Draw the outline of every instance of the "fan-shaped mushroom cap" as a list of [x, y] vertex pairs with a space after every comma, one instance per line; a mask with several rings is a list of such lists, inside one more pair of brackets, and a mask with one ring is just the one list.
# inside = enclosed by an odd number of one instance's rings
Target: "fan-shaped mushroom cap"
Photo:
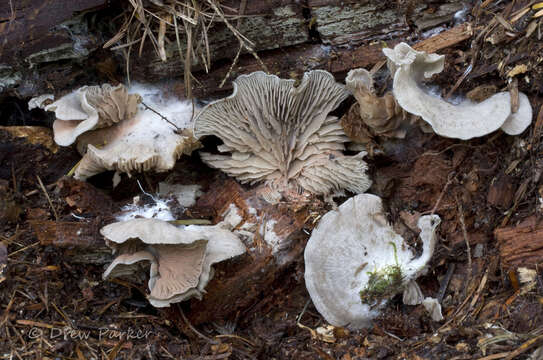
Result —
[[[145, 104], [154, 110], [145, 109], [142, 105], [136, 116], [109, 127], [85, 133], [78, 138], [78, 149], [87, 151], [75, 172], [75, 177], [82, 180], [106, 170], [116, 170], [128, 173], [154, 170], [158, 172], [170, 170], [182, 154], [188, 154], [198, 146], [193, 137], [190, 129], [192, 125], [191, 120], [193, 111], [191, 102], [174, 99], [164, 99], [161, 89], [136, 85], [129, 90], [139, 92]], [[163, 115], [169, 122], [165, 121]], [[181, 134], [177, 128], [181, 129]]]
[[442, 136], [453, 138], [466, 139], [483, 136], [501, 128], [508, 134], [518, 134], [525, 130], [532, 120], [532, 112], [531, 105], [523, 93], [520, 97], [520, 106], [519, 111], [511, 116], [510, 96], [508, 92], [498, 93], [479, 103], [474, 103], [467, 99], [456, 105], [447, 102], [423, 90], [420, 83], [424, 79], [442, 71], [444, 66], [444, 56], [417, 51], [404, 43], [400, 43], [393, 49], [386, 48], [382, 50], [389, 60], [390, 70], [393, 75], [393, 93], [400, 106], [408, 112], [422, 117], [424, 121], [428, 122], [436, 133]]
[[[310, 237], [305, 250], [305, 280], [308, 291], [315, 306], [321, 315], [332, 325], [358, 328], [370, 326], [371, 319], [379, 314], [379, 309], [385, 305], [388, 298], [404, 290], [406, 285], [423, 271], [432, 254], [436, 241], [435, 230], [440, 221], [438, 215], [422, 216], [418, 224], [421, 229], [420, 236], [423, 242], [423, 254], [416, 259], [402, 237], [394, 232], [391, 226], [387, 224], [379, 197], [369, 194], [361, 194], [349, 199], [336, 210], [331, 211], [324, 215]], [[361, 292], [369, 290], [369, 278], [393, 270], [397, 273], [396, 283], [386, 287], [382, 297], [376, 300], [375, 304], [364, 303], [361, 298]]]
[[101, 229], [101, 233], [120, 254], [109, 266], [104, 273], [103, 277], [116, 276], [123, 273], [123, 270], [134, 271], [134, 269], [125, 267], [141, 261], [147, 261], [151, 262], [150, 277], [148, 285], [150, 292], [148, 296], [149, 301], [153, 306], [161, 307], [193, 297], [201, 297], [207, 284], [212, 276], [212, 264], [240, 255], [245, 252], [245, 248], [240, 239], [231, 232], [218, 225], [212, 226], [191, 226], [180, 228], [163, 221], [154, 219], [136, 219], [128, 221], [115, 223], [106, 226]]
[[114, 87], [108, 84], [100, 86], [85, 86], [63, 97], [57, 101], [45, 107], [45, 110], [55, 112], [56, 119], [53, 124], [53, 128], [55, 136], [55, 142], [62, 146], [68, 146], [75, 142], [78, 136], [90, 130], [106, 127], [126, 119], [131, 119], [136, 114], [141, 98], [136, 94], [129, 95], [124, 85], [120, 84]]
[[[195, 119], [194, 133], [197, 138], [209, 135], [214, 135], [220, 138], [224, 144], [218, 147], [220, 152], [229, 152], [231, 155], [214, 155], [206, 153], [201, 154], [202, 160], [212, 167], [217, 168], [245, 183], [265, 182], [280, 190], [285, 190], [289, 185], [298, 186], [320, 194], [326, 194], [336, 189], [354, 189], [358, 192], [365, 191], [371, 184], [365, 173], [366, 165], [361, 157], [346, 157], [341, 152], [344, 148], [344, 142], [349, 141], [337, 118], [327, 115], [333, 110], [347, 97], [348, 93], [343, 85], [336, 83], [332, 75], [325, 71], [315, 70], [305, 74], [300, 84], [295, 88], [295, 80], [286, 80], [260, 72], [240, 76], [234, 82], [234, 90], [231, 96], [208, 104]], [[347, 174], [335, 173], [334, 177], [327, 176], [339, 167], [351, 167]], [[349, 178], [352, 172], [362, 172], [355, 179]]]

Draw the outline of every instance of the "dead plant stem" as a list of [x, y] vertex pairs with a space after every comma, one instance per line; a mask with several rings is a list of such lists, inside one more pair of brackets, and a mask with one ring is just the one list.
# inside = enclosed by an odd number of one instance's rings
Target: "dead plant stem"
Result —
[[41, 179], [37, 174], [36, 177], [41, 188], [44, 193], [53, 212], [55, 216], [55, 220], [58, 222], [59, 221], [59, 217], [57, 212], [46, 189]]
[[456, 198], [458, 209], [459, 214], [458, 215], [463, 235], [465, 241], [467, 254], [468, 258], [468, 275], [466, 283], [468, 283], [468, 285], [472, 275], [472, 262], [470, 244], [466, 228], [464, 217], [463, 208], [461, 202]]

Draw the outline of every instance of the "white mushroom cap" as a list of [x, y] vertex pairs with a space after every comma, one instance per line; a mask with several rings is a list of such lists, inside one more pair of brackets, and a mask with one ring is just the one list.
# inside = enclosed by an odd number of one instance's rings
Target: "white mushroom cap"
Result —
[[54, 101], [54, 95], [52, 94], [43, 94], [30, 99], [28, 102], [28, 110], [32, 110], [37, 108], [45, 110], [45, 107]]
[[[349, 173], [365, 169], [365, 164], [361, 157], [351, 157], [349, 161], [342, 161], [347, 158], [341, 152], [348, 140], [337, 118], [327, 115], [333, 110], [348, 96], [348, 92], [343, 85], [337, 83], [332, 75], [325, 71], [315, 70], [305, 74], [300, 84], [295, 88], [293, 80], [286, 80], [260, 72], [240, 76], [234, 82], [234, 90], [231, 96], [208, 104], [195, 119], [194, 133], [197, 138], [214, 134], [225, 143], [219, 147], [219, 152], [229, 152], [230, 155], [201, 154], [202, 160], [210, 166], [221, 170], [245, 183], [265, 182], [282, 191], [289, 186], [301, 187], [319, 194], [327, 194], [337, 188], [355, 188], [359, 191], [366, 191], [371, 181], [363, 174], [357, 178], [358, 182], [354, 187], [348, 183], [354, 181], [347, 175], [338, 174], [333, 178], [328, 177], [324, 182], [317, 177], [324, 178], [340, 164], [344, 166], [354, 166]], [[309, 166], [322, 168], [308, 171]], [[301, 179], [303, 174], [307, 174], [307, 179]]]
[[[135, 117], [109, 127], [85, 133], [78, 138], [78, 149], [87, 151], [75, 172], [75, 178], [82, 180], [106, 170], [116, 170], [127, 173], [146, 171], [152, 170], [157, 172], [166, 171], [172, 168], [179, 157], [183, 154], [189, 154], [197, 145], [191, 134], [193, 108], [191, 101], [180, 101], [176, 99], [163, 99], [161, 89], [136, 85], [129, 90], [141, 92], [143, 102], [170, 121], [173, 125], [162, 119], [161, 116], [151, 110], [145, 110], [142, 105]], [[183, 133], [176, 133], [176, 125]]]
[[370, 93], [374, 93], [373, 77], [369, 71], [363, 68], [357, 68], [349, 71], [345, 79], [346, 86], [356, 97], [356, 93], [360, 90], [362, 90]]
[[509, 119], [504, 128], [505, 133], [521, 133], [531, 122], [531, 106], [525, 97], [521, 95], [521, 109], [511, 118], [510, 94], [506, 92], [498, 93], [479, 103], [474, 103], [466, 99], [456, 106], [426, 92], [421, 86], [422, 81], [443, 70], [445, 56], [417, 51], [404, 43], [400, 43], [393, 49], [386, 48], [382, 50], [389, 60], [390, 69], [394, 79], [393, 84], [393, 93], [400, 106], [408, 112], [418, 116], [431, 125], [434, 131], [439, 135], [452, 138], [467, 139], [486, 135], [500, 128]]
[[398, 266], [401, 270], [401, 287], [392, 290], [391, 296], [400, 291], [423, 271], [432, 254], [436, 241], [435, 230], [440, 221], [438, 215], [422, 216], [418, 223], [421, 228], [420, 236], [423, 242], [423, 253], [420, 258], [414, 259], [414, 254], [400, 235], [396, 234], [385, 219], [380, 198], [370, 194], [361, 194], [349, 199], [336, 210], [331, 211], [324, 215], [310, 237], [305, 250], [305, 280], [307, 289], [316, 308], [326, 321], [335, 326], [346, 326], [353, 329], [370, 326], [372, 318], [378, 315], [380, 309], [386, 304], [387, 298], [381, 300], [373, 307], [362, 302], [360, 292], [366, 289], [371, 272], [377, 272], [392, 266]]
[[[121, 253], [109, 266], [104, 273], [103, 277], [116, 276], [123, 274], [123, 270], [135, 271], [133, 267], [125, 268], [140, 261], [147, 261], [151, 263], [150, 272], [148, 301], [155, 307], [162, 307], [194, 297], [201, 298], [205, 288], [212, 276], [212, 265], [244, 253], [245, 247], [239, 238], [231, 232], [218, 225], [212, 226], [191, 226], [179, 228], [164, 221], [153, 219], [135, 219], [129, 221], [114, 223], [101, 228], [101, 234], [110, 241], [110, 245]], [[140, 240], [135, 245], [132, 239]]]
[[99, 128], [106, 127], [123, 120], [132, 118], [136, 114], [138, 104], [141, 99], [137, 94], [129, 95], [124, 85], [120, 84], [114, 87], [108, 84], [100, 86], [85, 86], [63, 97], [57, 101], [45, 107], [45, 110], [55, 112], [56, 119], [53, 124], [54, 136], [55, 142], [62, 146], [67, 146], [72, 144], [82, 134], [88, 131]]
[[520, 135], [531, 124], [532, 120], [532, 108], [528, 98], [525, 94], [519, 92], [519, 108], [517, 112], [511, 113], [504, 123], [501, 128], [506, 134], [511, 135]]

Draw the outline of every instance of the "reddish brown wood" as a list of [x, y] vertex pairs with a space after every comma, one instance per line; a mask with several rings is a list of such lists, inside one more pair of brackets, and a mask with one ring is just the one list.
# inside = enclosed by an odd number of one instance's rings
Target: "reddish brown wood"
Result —
[[102, 191], [96, 188], [87, 182], [77, 180], [71, 177], [62, 177], [57, 183], [56, 193], [65, 200], [68, 205], [75, 213], [89, 217], [102, 216], [102, 218], [106, 218], [112, 216], [112, 214], [119, 210], [119, 207], [115, 205], [112, 199]]
[[509, 208], [512, 204], [516, 188], [512, 177], [504, 174], [500, 174], [497, 178], [493, 180], [490, 186], [489, 191], [487, 197], [487, 202], [492, 205], [499, 208], [504, 209]]
[[240, 210], [244, 219], [238, 227], [242, 226], [244, 222], [255, 222], [255, 217], [250, 214], [250, 208], [255, 209], [261, 219], [258, 227], [265, 226], [267, 222], [276, 221], [273, 230], [283, 243], [288, 245], [276, 256], [272, 255], [270, 248], [257, 232], [253, 246], [248, 246], [247, 253], [238, 258], [215, 265], [215, 275], [206, 288], [207, 292], [204, 296], [202, 301], [196, 300], [190, 300], [190, 312], [186, 313], [192, 324], [197, 324], [212, 321], [216, 319], [225, 319], [236, 314], [242, 314], [248, 310], [250, 306], [258, 301], [260, 296], [270, 289], [275, 281], [279, 279], [295, 262], [301, 259], [308, 235], [303, 231], [304, 221], [308, 215], [308, 210], [304, 208], [299, 210], [279, 204], [273, 205], [267, 203], [254, 191], [245, 191], [232, 179], [218, 181], [210, 191], [201, 197], [195, 208], [212, 208], [217, 220], [221, 218], [220, 214], [233, 203]]
[[83, 249], [92, 249], [96, 247], [100, 247], [105, 246], [104, 238], [99, 233], [99, 229], [101, 224], [97, 224], [96, 221], [86, 222], [66, 222], [44, 221], [30, 221], [31, 226], [41, 244], [45, 246], [50, 245], [61, 248], [66, 248], [75, 247]]
[[502, 228], [497, 228], [494, 232], [499, 248], [502, 266], [506, 268], [527, 267], [533, 267], [543, 265], [543, 222], [534, 217], [530, 217], [518, 225]]

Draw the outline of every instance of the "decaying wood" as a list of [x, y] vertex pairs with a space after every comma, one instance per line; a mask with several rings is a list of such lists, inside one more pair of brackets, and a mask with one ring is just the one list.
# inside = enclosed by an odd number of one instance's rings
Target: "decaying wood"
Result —
[[489, 188], [487, 198], [487, 202], [492, 205], [501, 209], [505, 209], [509, 208], [512, 204], [515, 192], [515, 185], [513, 182], [513, 178], [505, 174], [500, 174], [497, 178], [493, 180]]
[[354, 0], [340, 2], [332, 0], [309, 0], [308, 6], [315, 21], [316, 29], [323, 43], [334, 45], [356, 45], [361, 43], [378, 39], [385, 39], [402, 36], [410, 30], [410, 25], [414, 25], [421, 32], [452, 20], [456, 12], [462, 10], [463, 4], [453, 1], [443, 1], [439, 4], [429, 4], [425, 2], [405, 1], [409, 5], [404, 8], [398, 7], [399, 3], [371, 1], [362, 2]]
[[[354, 68], [367, 67], [385, 59], [382, 52], [383, 44], [369, 44], [371, 45], [361, 46], [354, 50], [343, 50], [338, 52], [335, 58], [331, 61], [329, 70], [335, 73], [344, 72]], [[435, 52], [452, 46], [470, 38], [472, 34], [471, 24], [465, 23], [414, 44], [413, 48], [420, 51]], [[387, 45], [391, 47], [400, 42], [400, 40], [387, 41]]]
[[60, 179], [56, 184], [55, 193], [64, 199], [69, 207], [77, 214], [86, 217], [102, 216], [102, 218], [112, 217], [110, 216], [120, 209], [115, 205], [112, 199], [103, 192], [87, 182], [78, 180], [65, 176]]
[[0, 64], [12, 65], [20, 62], [29, 57], [28, 61], [32, 61], [32, 54], [35, 57], [44, 56], [53, 49], [59, 50], [64, 47], [64, 58], [69, 55], [69, 48], [73, 48], [73, 41], [68, 30], [59, 25], [73, 17], [75, 13], [96, 9], [106, 5], [107, 0], [33, 0], [27, 1], [5, 0], [0, 3]]
[[[297, 210], [294, 204], [268, 204], [255, 190], [245, 191], [233, 179], [221, 180], [212, 186], [210, 191], [200, 198], [195, 207], [213, 216], [216, 221], [221, 220], [225, 211], [234, 205], [243, 219], [236, 229], [252, 224], [255, 235], [253, 242], [246, 242], [247, 253], [238, 258], [215, 265], [215, 275], [206, 288], [206, 293], [202, 301], [194, 300], [190, 301], [190, 311], [186, 315], [194, 325], [219, 319], [226, 319], [233, 315], [247, 311], [264, 293], [268, 292], [281, 277], [296, 261], [301, 259], [308, 236], [303, 230], [305, 221], [309, 215], [309, 209], [304, 206]], [[271, 246], [266, 242], [270, 235], [285, 245], [276, 253], [272, 254]]]
[[[400, 25], [401, 31], [390, 25], [402, 23], [400, 10], [394, 5], [373, 0], [362, 4], [356, 1], [310, 1], [306, 9], [296, 0], [248, 1], [241, 17], [234, 21], [239, 31], [252, 41], [255, 49], [269, 71], [282, 77], [299, 78], [305, 71], [317, 68], [326, 69], [334, 73], [342, 73], [356, 67], [366, 67], [385, 59], [381, 53], [382, 43], [366, 44], [376, 39], [386, 39], [389, 47], [402, 40], [408, 28], [405, 24]], [[0, 46], [0, 91], [17, 87], [18, 96], [29, 97], [41, 92], [58, 92], [73, 87], [75, 77], [82, 81], [93, 71], [102, 78], [101, 82], [122, 80], [116, 73], [127, 66], [121, 59], [122, 51], [98, 50], [111, 35], [96, 30], [92, 24], [78, 17], [74, 24], [63, 25], [73, 13], [106, 6], [104, 0], [84, 0], [72, 2], [61, 0], [49, 0], [43, 3], [32, 1], [23, 5], [15, 1], [13, 14], [9, 2], [0, 5], [0, 33], [3, 37]], [[228, 74], [232, 79], [241, 74], [263, 69], [251, 54], [241, 54], [238, 64], [229, 71], [239, 47], [235, 38], [224, 24], [218, 22], [209, 29], [209, 50], [213, 64], [210, 69], [204, 69], [199, 59], [193, 59], [193, 73], [197, 80], [193, 82], [195, 96], [202, 97], [215, 95], [230, 89], [230, 80], [224, 89], [219, 86]], [[183, 62], [179, 59], [176, 41], [165, 42], [166, 61], [160, 59], [150, 41], [146, 41], [141, 57], [132, 49], [129, 64], [131, 79], [141, 81], [177, 78], [183, 76]], [[422, 5], [414, 11], [411, 21], [421, 30], [449, 21], [457, 10], [459, 3], [444, 1], [440, 4]], [[414, 47], [431, 52], [451, 46], [472, 36], [468, 24], [463, 24], [422, 41]], [[237, 15], [243, 3], [239, 0], [225, 2], [230, 15]], [[310, 36], [318, 36], [324, 44], [350, 46], [340, 49], [313, 43]], [[179, 93], [184, 94], [183, 81], [178, 79]], [[77, 63], [77, 66], [66, 66], [66, 61]], [[342, 21], [336, 22], [330, 20], [336, 15]], [[13, 63], [14, 58], [26, 60]], [[39, 73], [34, 72], [39, 64]], [[28, 28], [28, 34], [21, 31]]]
[[[305, 43], [309, 40], [309, 31], [305, 23], [306, 21], [302, 13], [303, 7], [296, 0], [272, 1], [249, 1], [240, 19], [230, 21], [236, 25], [236, 30], [252, 42], [252, 48], [256, 51], [263, 51]], [[139, 57], [134, 50], [131, 56], [131, 71], [136, 78], [144, 78], [169, 77], [183, 74], [184, 62], [179, 56], [178, 42], [174, 41], [165, 46], [165, 55], [167, 61], [155, 55], [155, 49], [151, 46], [146, 46], [143, 54]], [[207, 32], [207, 37], [210, 59], [215, 63], [226, 58], [229, 63], [235, 57], [240, 47], [239, 41], [224, 23], [217, 21], [211, 24]], [[202, 60], [194, 56], [191, 67], [192, 71], [208, 71], [205, 67]], [[230, 1], [225, 10], [232, 9], [240, 9], [241, 1]], [[187, 47], [186, 37], [182, 36], [179, 44], [183, 53]], [[230, 11], [227, 15], [238, 16], [238, 11]], [[248, 53], [247, 49], [242, 48], [241, 53]], [[201, 41], [194, 37], [192, 41]]]
[[504, 268], [528, 267], [532, 268], [543, 264], [543, 223], [535, 217], [530, 217], [518, 225], [502, 228], [497, 228], [494, 232], [499, 247], [501, 262]]
[[111, 249], [107, 247], [103, 238], [98, 231], [102, 225], [100, 220], [93, 220], [88, 222], [66, 222], [44, 221], [29, 221], [31, 226], [42, 246], [53, 246], [56, 248], [63, 249], [63, 255], [66, 260], [71, 263], [94, 264], [104, 264], [109, 263], [112, 259]]
[[72, 247], [91, 248], [105, 244], [105, 243], [97, 230], [97, 224], [94, 222], [66, 222], [44, 221], [32, 221], [31, 225], [41, 245], [45, 246], [52, 245], [65, 248]]
[[[304, 45], [290, 48], [288, 56], [281, 50], [271, 51], [261, 54], [261, 58], [271, 72], [283, 77], [300, 78], [305, 71], [318, 68], [323, 68], [335, 74], [340, 74], [354, 68], [362, 67], [366, 68], [386, 59], [382, 52], [382, 44], [374, 44], [361, 46], [355, 49], [337, 51], [330, 54], [320, 45]], [[469, 24], [462, 24], [413, 45], [415, 49], [431, 52], [435, 52], [459, 43], [470, 38], [473, 33]], [[211, 95], [228, 71], [229, 66], [225, 66], [212, 70], [202, 81], [200, 85], [196, 85], [194, 92], [198, 96]], [[251, 58], [245, 55], [234, 69], [232, 78], [237, 74], [248, 73], [259, 70], [259, 65]], [[399, 40], [387, 42], [388, 46], [394, 46]], [[227, 83], [224, 90], [231, 89], [231, 84]], [[180, 86], [178, 90], [181, 94], [184, 89]]]

